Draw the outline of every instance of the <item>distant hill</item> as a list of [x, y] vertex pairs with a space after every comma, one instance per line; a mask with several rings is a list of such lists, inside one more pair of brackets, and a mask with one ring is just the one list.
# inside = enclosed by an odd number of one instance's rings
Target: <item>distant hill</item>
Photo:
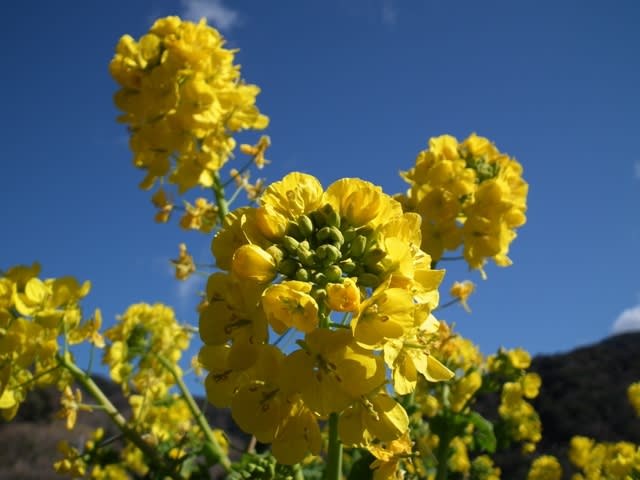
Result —
[[[541, 453], [555, 454], [565, 466], [565, 478], [569, 479], [572, 471], [566, 459], [568, 443], [571, 437], [578, 434], [604, 441], [628, 440], [640, 444], [640, 422], [627, 402], [626, 389], [629, 384], [640, 380], [640, 333], [628, 333], [608, 338], [599, 343], [561, 354], [537, 356], [533, 361], [531, 370], [540, 374], [543, 383], [539, 397], [533, 402], [543, 421], [543, 439], [536, 453], [526, 457], [516, 450], [501, 453], [495, 458], [503, 471], [502, 478], [506, 480], [525, 480], [530, 461]], [[114, 433], [105, 416], [80, 413], [76, 429], [68, 433], [62, 420], [54, 419], [59, 408], [57, 391], [51, 389], [32, 393], [12, 423], [0, 423], [0, 480], [45, 480], [62, 478], [53, 472], [52, 461], [59, 456], [56, 451], [56, 443], [63, 438], [75, 443], [81, 443], [99, 425]], [[231, 437], [232, 444], [243, 447], [249, 438], [235, 427], [227, 411], [209, 408], [206, 413], [213, 425], [226, 431]], [[98, 383], [118, 407], [126, 410], [127, 402], [116, 385], [102, 378], [96, 378]], [[495, 407], [496, 399], [486, 399], [481, 408], [491, 405]]]

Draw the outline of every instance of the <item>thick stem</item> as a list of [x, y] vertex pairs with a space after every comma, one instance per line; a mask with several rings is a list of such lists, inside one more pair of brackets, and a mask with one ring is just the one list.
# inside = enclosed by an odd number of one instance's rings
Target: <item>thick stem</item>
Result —
[[158, 354], [157, 357], [161, 363], [171, 374], [174, 378], [191, 413], [203, 432], [206, 440], [205, 447], [209, 455], [215, 463], [219, 463], [226, 471], [230, 471], [231, 462], [217, 441], [208, 423], [206, 418], [196, 403], [190, 392], [184, 383], [181, 376], [177, 373], [172, 363]]
[[[448, 429], [439, 435], [439, 443], [436, 451], [437, 465], [437, 471], [436, 480], [447, 480], [448, 476], [448, 469], [449, 449], [450, 443], [452, 439], [449, 434]], [[448, 417], [448, 411], [445, 410], [444, 414]], [[445, 399], [446, 403], [448, 403], [448, 399]], [[449, 392], [445, 392], [446, 395]]]
[[127, 421], [101, 390], [91, 377], [82, 370], [70, 359], [69, 355], [58, 355], [57, 358], [61, 366], [67, 369], [78, 383], [92, 396], [127, 439], [137, 447], [147, 456], [154, 467], [163, 471], [171, 478], [179, 480], [180, 476], [167, 464], [165, 460], [154, 447], [144, 441], [138, 432], [128, 426]]
[[338, 413], [330, 413], [329, 420], [329, 440], [327, 466], [325, 472], [325, 480], [340, 480], [342, 471], [342, 458], [343, 448], [342, 443], [339, 438], [338, 429]]

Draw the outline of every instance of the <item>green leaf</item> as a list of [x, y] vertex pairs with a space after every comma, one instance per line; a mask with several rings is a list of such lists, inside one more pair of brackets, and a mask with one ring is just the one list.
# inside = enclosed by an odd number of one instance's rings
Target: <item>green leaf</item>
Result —
[[473, 424], [475, 428], [474, 431], [474, 442], [477, 447], [489, 453], [494, 453], [496, 449], [496, 438], [494, 433], [493, 424], [476, 412], [473, 412], [468, 415], [469, 422]]

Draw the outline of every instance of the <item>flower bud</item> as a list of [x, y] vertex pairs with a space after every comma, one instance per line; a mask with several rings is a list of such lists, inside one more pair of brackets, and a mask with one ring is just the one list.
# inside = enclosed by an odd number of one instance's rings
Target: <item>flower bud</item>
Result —
[[351, 243], [351, 247], [349, 252], [350, 256], [355, 257], [360, 257], [364, 252], [366, 247], [367, 239], [364, 235], [358, 235]]
[[365, 272], [361, 274], [358, 278], [358, 285], [366, 287], [377, 287], [380, 283], [380, 279], [375, 274]]
[[337, 283], [341, 281], [342, 277], [342, 270], [336, 265], [332, 265], [324, 270], [323, 272], [325, 275], [328, 281], [331, 282]]
[[278, 272], [288, 277], [292, 277], [296, 272], [299, 266], [298, 262], [290, 258], [282, 260], [278, 265]]
[[309, 237], [313, 233], [314, 227], [313, 223], [309, 217], [305, 215], [301, 215], [298, 219], [297, 224], [298, 228], [301, 233], [305, 238]]
[[266, 252], [270, 254], [275, 260], [278, 265], [284, 258], [285, 253], [281, 248], [276, 245], [272, 245], [266, 249]]
[[303, 281], [305, 282], [309, 280], [309, 275], [310, 277], [308, 270], [307, 270], [303, 268], [299, 268], [295, 273], [295, 279], [299, 281]]
[[298, 248], [299, 244], [299, 242], [294, 238], [292, 236], [286, 235], [283, 239], [282, 244], [289, 253], [294, 254]]
[[274, 258], [268, 253], [257, 245], [249, 244], [245, 244], [238, 248], [233, 255], [232, 262], [232, 272], [240, 278], [254, 280], [260, 283], [266, 283], [272, 280], [276, 274], [276, 264]]
[[318, 247], [317, 252], [318, 258], [325, 261], [324, 262], [329, 265], [337, 261], [341, 258], [342, 254], [338, 248], [330, 244], [325, 244]]
[[319, 230], [316, 236], [317, 240], [321, 243], [325, 243], [330, 238], [331, 232], [331, 227], [325, 226]]

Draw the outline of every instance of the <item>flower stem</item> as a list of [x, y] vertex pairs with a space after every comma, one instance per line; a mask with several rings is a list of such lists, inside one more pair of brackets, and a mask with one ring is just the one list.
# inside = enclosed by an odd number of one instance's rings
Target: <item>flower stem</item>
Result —
[[325, 472], [325, 480], [340, 480], [342, 471], [342, 458], [343, 448], [342, 443], [339, 438], [338, 429], [338, 413], [330, 413], [329, 420], [329, 441], [327, 466]]
[[222, 226], [225, 218], [229, 212], [228, 209], [228, 205], [227, 201], [225, 197], [225, 190], [224, 186], [221, 182], [217, 172], [213, 174], [214, 182], [212, 188], [215, 198], [218, 209], [218, 216], [220, 221], [220, 225]]
[[153, 446], [144, 441], [137, 431], [131, 428], [123, 416], [111, 402], [89, 375], [88, 375], [75, 364], [68, 355], [57, 355], [57, 359], [60, 365], [69, 371], [76, 381], [92, 396], [127, 439], [142, 451], [150, 460], [153, 466], [165, 473], [171, 478], [179, 480], [180, 476], [178, 473], [173, 471], [171, 467]]
[[196, 403], [188, 388], [186, 386], [182, 378], [177, 372], [171, 362], [167, 359], [160, 355], [156, 355], [163, 367], [167, 369], [175, 379], [176, 383], [194, 418], [200, 427], [206, 439], [205, 446], [207, 454], [211, 457], [212, 463], [219, 463], [226, 471], [230, 471], [231, 462], [217, 441], [208, 423], [206, 418]]

